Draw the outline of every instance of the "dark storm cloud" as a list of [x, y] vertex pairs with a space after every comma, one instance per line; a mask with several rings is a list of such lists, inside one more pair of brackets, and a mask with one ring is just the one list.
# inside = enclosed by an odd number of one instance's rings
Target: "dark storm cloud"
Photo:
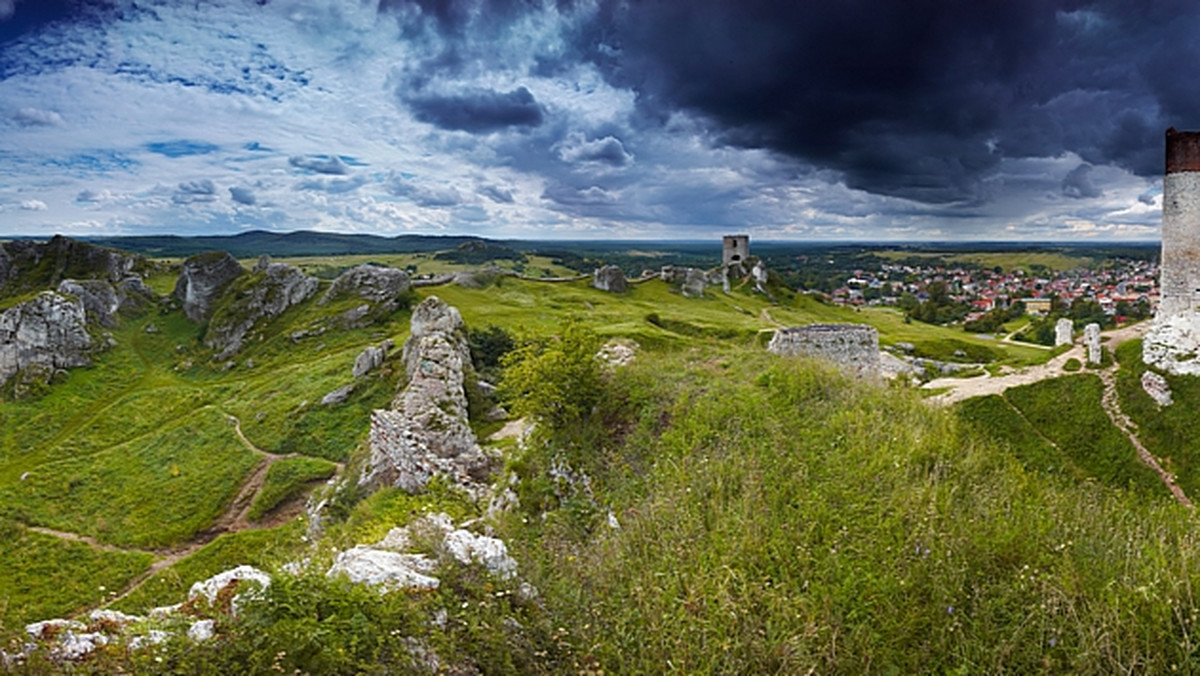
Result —
[[532, 127], [540, 125], [544, 119], [542, 109], [528, 89], [523, 86], [508, 92], [500, 92], [489, 90], [475, 90], [453, 95], [418, 95], [406, 98], [406, 102], [416, 118], [441, 128], [479, 133], [493, 132], [510, 127]]
[[1027, 0], [788, 3], [759, 0], [736, 3], [714, 0], [673, 3], [603, 0], [592, 21], [579, 25], [571, 40], [580, 54], [600, 65], [610, 82], [637, 90], [643, 113], [662, 121], [679, 108], [697, 113], [714, 122], [725, 144], [771, 149], [814, 165], [840, 170], [852, 187], [931, 203], [988, 199], [984, 181], [1004, 158], [1057, 156], [1070, 150], [1092, 164], [1113, 164], [1147, 177], [1161, 172], [1162, 129], [1171, 124], [1200, 126], [1200, 87], [1181, 64], [1200, 61], [1200, 10], [1190, 4]]
[[1093, 166], [1085, 163], [1078, 166], [1067, 174], [1062, 181], [1062, 194], [1068, 197], [1077, 198], [1089, 198], [1102, 196], [1102, 192], [1093, 182], [1090, 175], [1093, 170]]

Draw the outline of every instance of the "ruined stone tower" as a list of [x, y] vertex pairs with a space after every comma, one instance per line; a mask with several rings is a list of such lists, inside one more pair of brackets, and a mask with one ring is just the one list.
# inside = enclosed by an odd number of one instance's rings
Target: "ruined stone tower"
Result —
[[1162, 242], [1159, 316], [1168, 316], [1200, 308], [1200, 132], [1179, 132], [1172, 127], [1166, 131], [1166, 155], [1163, 194]]
[[725, 267], [735, 264], [743, 263], [749, 255], [749, 235], [732, 235], [723, 237], [723, 250], [722, 263]]

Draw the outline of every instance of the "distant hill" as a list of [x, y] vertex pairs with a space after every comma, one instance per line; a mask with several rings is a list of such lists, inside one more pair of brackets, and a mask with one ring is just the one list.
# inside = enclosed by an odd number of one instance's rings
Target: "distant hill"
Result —
[[87, 238], [93, 243], [155, 257], [184, 257], [206, 251], [223, 250], [239, 258], [250, 258], [265, 254], [280, 257], [441, 251], [454, 248], [469, 242], [482, 242], [483, 238], [468, 236], [403, 235], [388, 237], [366, 234], [347, 234], [307, 231], [278, 233], [255, 230], [235, 235], [209, 236], [180, 236], [174, 235], [128, 236]]

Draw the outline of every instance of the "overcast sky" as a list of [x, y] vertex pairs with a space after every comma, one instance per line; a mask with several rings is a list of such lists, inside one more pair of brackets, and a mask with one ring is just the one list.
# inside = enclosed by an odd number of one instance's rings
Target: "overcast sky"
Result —
[[1164, 130], [1200, 128], [1200, 4], [1190, 1], [910, 0], [0, 0], [0, 234], [228, 234], [250, 229], [449, 234], [534, 238], [699, 238], [740, 231], [762, 239], [967, 240], [1153, 240], [1159, 233]]

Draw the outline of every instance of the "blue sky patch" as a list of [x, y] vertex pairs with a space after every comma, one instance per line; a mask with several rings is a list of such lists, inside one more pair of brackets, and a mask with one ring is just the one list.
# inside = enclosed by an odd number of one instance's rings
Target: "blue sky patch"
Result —
[[220, 148], [216, 145], [205, 142], [185, 140], [175, 140], [173, 141], [146, 143], [145, 147], [149, 151], [172, 158], [208, 154], [215, 152]]

